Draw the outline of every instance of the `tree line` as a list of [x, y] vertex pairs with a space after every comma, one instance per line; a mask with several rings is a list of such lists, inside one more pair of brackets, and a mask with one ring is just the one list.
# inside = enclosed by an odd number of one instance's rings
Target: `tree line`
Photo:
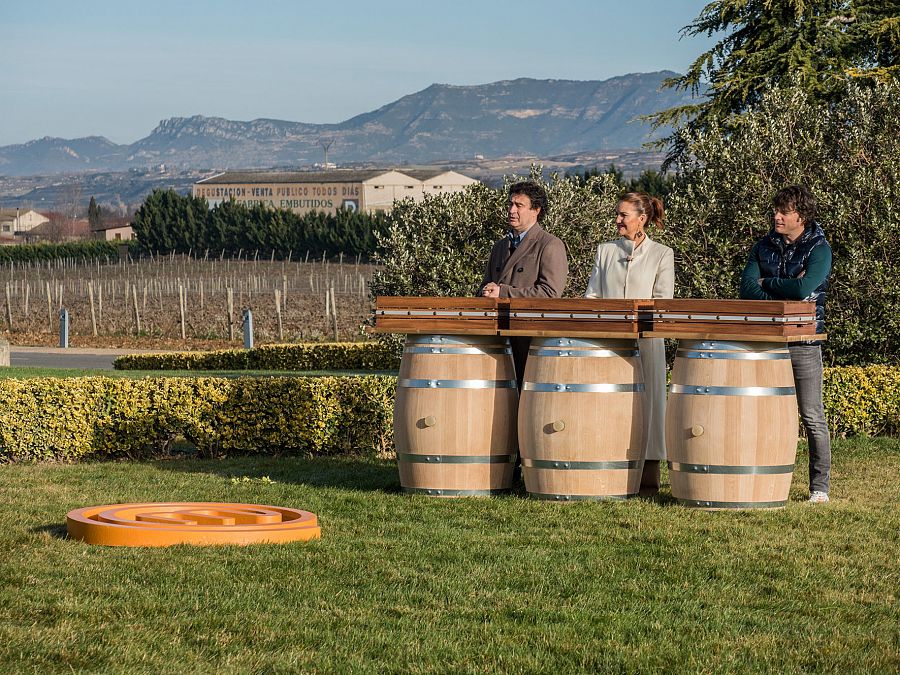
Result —
[[230, 256], [255, 251], [258, 255], [283, 259], [292, 255], [295, 259], [304, 255], [334, 257], [342, 254], [369, 258], [375, 250], [377, 233], [385, 228], [385, 216], [379, 213], [369, 214], [340, 208], [334, 215], [316, 211], [301, 215], [283, 209], [274, 209], [261, 205], [248, 206], [232, 200], [221, 203], [210, 209], [205, 198], [179, 195], [176, 191], [156, 189], [148, 196], [135, 214], [132, 223], [139, 252], [181, 253], [220, 252]]
[[19, 264], [31, 264], [61, 261], [119, 260], [121, 242], [115, 242], [92, 240], [88, 241], [77, 241], [57, 243], [24, 244], [13, 246], [0, 246], [0, 264], [14, 265]]
[[601, 171], [597, 166], [580, 172], [566, 173], [567, 177], [574, 179], [580, 185], [586, 185], [590, 178], [595, 178], [604, 175], [609, 176], [620, 189], [621, 193], [634, 192], [643, 192], [665, 200], [671, 191], [675, 180], [674, 175], [661, 172], [654, 169], [648, 169], [642, 172], [638, 177], [626, 180], [623, 171], [612, 162], [605, 171]]
[[[156, 189], [146, 198], [134, 216], [132, 224], [137, 242], [137, 252], [183, 253], [211, 251], [233, 256], [243, 252], [257, 252], [262, 256], [274, 256], [279, 259], [292, 256], [334, 257], [342, 253], [369, 259], [375, 254], [379, 237], [386, 232], [389, 216], [379, 213], [369, 213], [340, 209], [334, 215], [315, 211], [300, 216], [287, 209], [275, 209], [261, 205], [248, 206], [233, 200], [223, 202], [210, 209], [205, 198], [181, 195], [173, 190]], [[674, 178], [653, 170], [646, 170], [635, 179], [625, 180], [622, 171], [612, 164], [604, 173], [595, 167], [572, 175], [572, 179], [584, 186], [592, 176], [608, 175], [623, 192], [639, 190], [665, 198], [671, 190]]]

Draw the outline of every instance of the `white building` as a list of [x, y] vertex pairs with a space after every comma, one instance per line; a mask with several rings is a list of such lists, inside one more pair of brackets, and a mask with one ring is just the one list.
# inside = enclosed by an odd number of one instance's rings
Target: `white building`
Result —
[[199, 181], [193, 185], [192, 194], [196, 197], [204, 197], [211, 207], [230, 199], [251, 206], [261, 204], [274, 208], [288, 209], [298, 214], [318, 211], [334, 214], [340, 207], [369, 212], [390, 212], [394, 201], [406, 198], [421, 201], [425, 194], [460, 191], [478, 181], [453, 171], [439, 170], [417, 170], [403, 171], [383, 170], [339, 170], [316, 172], [283, 172], [265, 171], [225, 172]]
[[49, 222], [50, 219], [31, 209], [17, 208], [8, 208], [4, 209], [0, 209], [0, 238], [11, 240], [15, 237], [17, 233], [25, 233], [44, 223]]

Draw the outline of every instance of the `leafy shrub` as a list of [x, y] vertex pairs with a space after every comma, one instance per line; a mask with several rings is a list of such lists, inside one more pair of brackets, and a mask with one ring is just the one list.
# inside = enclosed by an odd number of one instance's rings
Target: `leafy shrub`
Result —
[[670, 226], [659, 238], [676, 251], [676, 292], [679, 297], [721, 298], [734, 297], [751, 242], [765, 234], [771, 226], [771, 196], [785, 184], [806, 183], [819, 198], [819, 217], [835, 255], [826, 313], [826, 357], [835, 364], [896, 363], [900, 352], [900, 168], [900, 83], [869, 89], [849, 86], [838, 103], [828, 106], [814, 105], [800, 89], [776, 89], [767, 94], [757, 108], [742, 115], [729, 131], [714, 126], [709, 132], [682, 135], [690, 154], [683, 162], [668, 204]]
[[845, 433], [875, 435], [897, 435], [900, 431], [900, 368], [874, 365], [866, 367], [834, 367], [825, 369], [823, 397], [828, 417], [833, 433]]
[[91, 260], [108, 258], [118, 260], [120, 243], [94, 240], [62, 243], [29, 244], [12, 246], [0, 246], [0, 264], [13, 262], [18, 263], [29, 263], [62, 259]]
[[[378, 261], [383, 267], [374, 277], [371, 286], [373, 295], [472, 296], [480, 286], [491, 247], [506, 231], [506, 206], [508, 185], [522, 177], [508, 177], [503, 188], [497, 191], [482, 184], [473, 184], [463, 192], [429, 195], [420, 203], [407, 200], [395, 204], [385, 230], [379, 237]], [[544, 185], [548, 192], [550, 207], [541, 227], [563, 240], [567, 247], [570, 272], [565, 296], [581, 298], [587, 285], [597, 243], [615, 236], [611, 216], [619, 196], [619, 189], [612, 175], [600, 174], [583, 180], [554, 176]], [[531, 178], [540, 182], [540, 169], [534, 168]]]
[[[295, 453], [316, 454], [361, 453], [384, 455], [393, 451], [392, 428], [396, 377], [370, 375], [361, 377], [147, 378], [134, 380], [98, 377], [76, 378], [0, 379], [0, 461], [66, 461], [91, 458], [147, 458], [169, 449], [180, 436], [194, 444], [202, 455], [227, 455], [251, 453]], [[897, 434], [900, 430], [900, 368], [883, 366], [826, 368], [824, 399], [832, 434]]]
[[0, 380], [0, 461], [73, 460], [87, 458], [146, 458], [167, 450], [179, 436], [189, 440], [204, 455], [255, 453], [383, 453], [390, 449], [394, 377], [365, 376], [361, 377], [205, 378], [149, 378], [134, 380], [97, 377], [57, 379]]
[[121, 356], [114, 361], [114, 368], [121, 370], [269, 370], [292, 371], [327, 370], [396, 370], [399, 366], [399, 360], [391, 350], [377, 342], [358, 343], [318, 343], [267, 345], [248, 350], [238, 349], [198, 352], [151, 354], [136, 354]]

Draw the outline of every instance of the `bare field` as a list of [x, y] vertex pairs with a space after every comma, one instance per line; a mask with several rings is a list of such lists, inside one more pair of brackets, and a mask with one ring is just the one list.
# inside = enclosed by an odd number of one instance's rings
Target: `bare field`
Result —
[[195, 259], [185, 256], [158, 256], [152, 259], [102, 262], [59, 261], [0, 266], [0, 335], [17, 345], [55, 345], [59, 343], [60, 313], [63, 308], [69, 313], [69, 342], [70, 346], [181, 349], [223, 348], [243, 345], [244, 310], [251, 310], [255, 343], [334, 340], [351, 341], [365, 339], [360, 327], [370, 314], [369, 282], [375, 267], [352, 261], [289, 262], [262, 260]]

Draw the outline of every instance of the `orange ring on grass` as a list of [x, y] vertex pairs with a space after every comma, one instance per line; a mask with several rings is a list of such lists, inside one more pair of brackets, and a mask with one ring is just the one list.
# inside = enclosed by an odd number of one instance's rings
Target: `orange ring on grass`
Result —
[[249, 504], [192, 502], [174, 502], [170, 503], [144, 503], [95, 506], [73, 510], [67, 514], [68, 538], [107, 546], [154, 547], [182, 544], [203, 545], [270, 543], [314, 540], [321, 536], [316, 514], [307, 511], [273, 506]]

